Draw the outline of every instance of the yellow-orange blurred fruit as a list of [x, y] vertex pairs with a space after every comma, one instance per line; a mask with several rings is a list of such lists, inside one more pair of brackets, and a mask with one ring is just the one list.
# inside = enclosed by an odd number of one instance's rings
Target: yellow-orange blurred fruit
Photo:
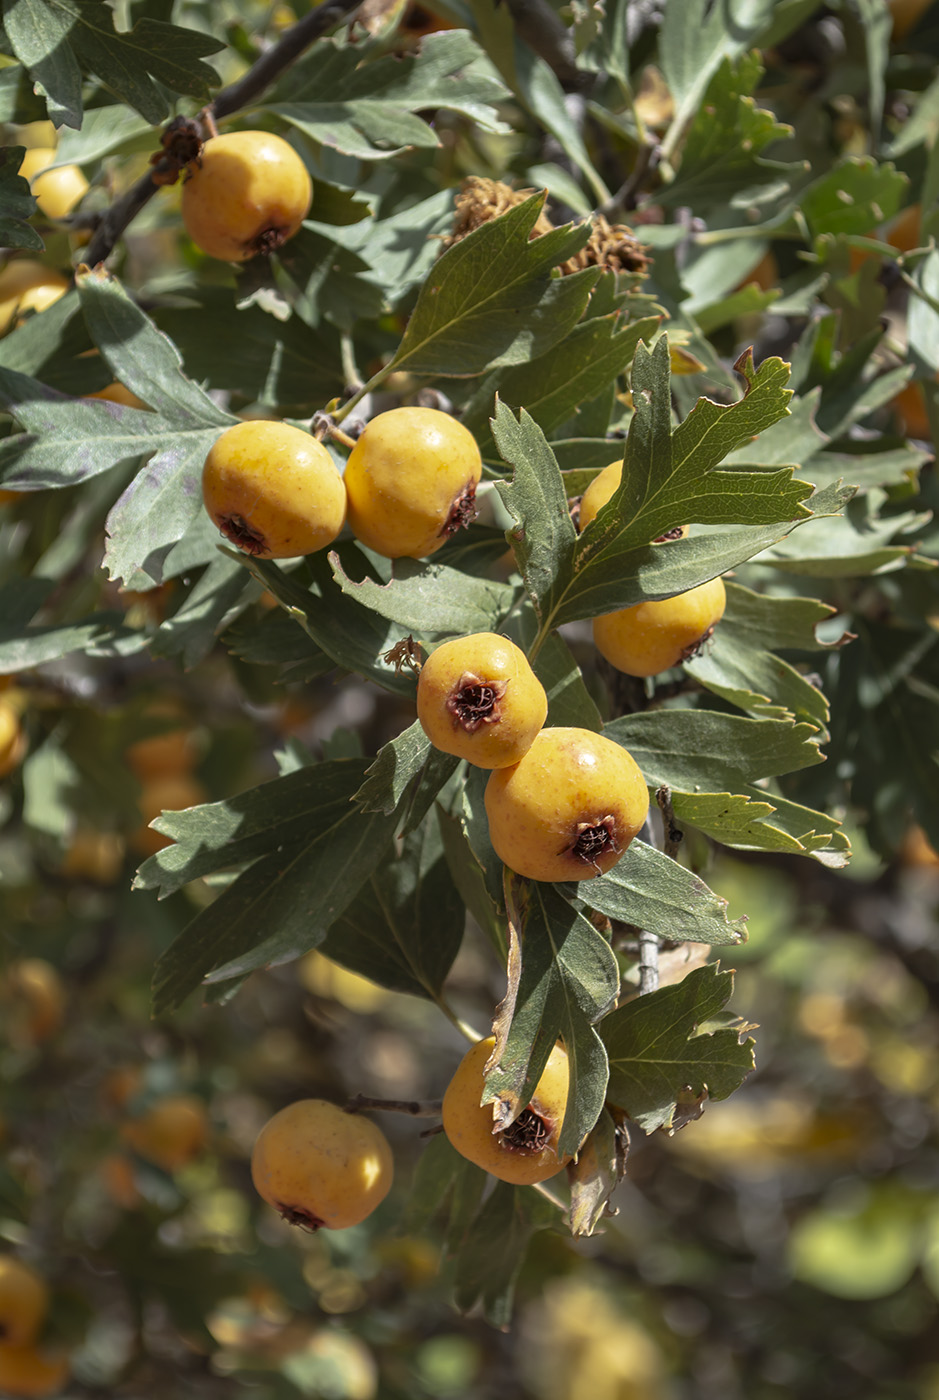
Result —
[[73, 834], [61, 866], [61, 871], [65, 876], [85, 879], [104, 886], [114, 884], [122, 871], [124, 856], [124, 841], [117, 833], [81, 827]]
[[10, 964], [3, 979], [3, 999], [6, 1004], [2, 1018], [6, 1032], [14, 1044], [36, 1045], [46, 1040], [58, 1030], [63, 1022], [66, 999], [65, 987], [57, 970], [43, 958], [21, 958]]
[[196, 764], [198, 751], [194, 735], [190, 729], [180, 728], [149, 736], [130, 745], [125, 752], [128, 764], [134, 774], [142, 783], [171, 776], [190, 773]]
[[34, 1269], [13, 1256], [3, 1254], [0, 1258], [0, 1342], [5, 1346], [22, 1346], [31, 1343], [39, 1333], [48, 1308], [49, 1295], [46, 1283]]
[[144, 823], [129, 837], [129, 843], [135, 851], [150, 855], [173, 843], [172, 839], [152, 829], [149, 824], [165, 811], [176, 811], [199, 805], [207, 800], [206, 790], [196, 778], [182, 773], [148, 780], [144, 785], [137, 801]]
[[110, 1153], [98, 1162], [98, 1176], [105, 1193], [112, 1202], [122, 1210], [132, 1210], [141, 1204], [142, 1198], [136, 1182], [136, 1176], [133, 1164], [129, 1157], [122, 1153]]
[[912, 825], [908, 830], [900, 848], [899, 855], [903, 865], [931, 869], [939, 869], [939, 853], [930, 843], [923, 828], [918, 825]]
[[139, 1156], [169, 1172], [180, 1170], [204, 1150], [208, 1137], [208, 1121], [204, 1101], [193, 1095], [169, 1095], [157, 1100], [144, 1114], [125, 1123], [122, 1128], [122, 1136]]
[[417, 716], [426, 735], [438, 749], [465, 759], [482, 768], [501, 768], [517, 762], [528, 749], [547, 717], [547, 698], [524, 653], [514, 643], [493, 633], [478, 633], [446, 642], [434, 650], [421, 669], [417, 693]]
[[66, 165], [47, 171], [47, 167], [55, 160], [56, 152], [54, 148], [44, 147], [34, 147], [27, 150], [18, 173], [23, 178], [28, 180], [41, 212], [49, 219], [58, 220], [66, 218], [85, 195], [89, 187], [86, 179], [77, 165]]
[[482, 472], [481, 454], [471, 433], [452, 416], [435, 409], [403, 406], [378, 415], [369, 422], [349, 456], [345, 471], [349, 524], [361, 543], [387, 557], [424, 557], [438, 550], [459, 527], [469, 524], [476, 517], [475, 494]]
[[618, 861], [647, 818], [649, 803], [647, 786], [634, 759], [623, 747], [599, 734], [579, 728], [553, 727], [541, 730], [519, 763], [492, 772], [484, 795], [491, 845], [504, 864], [526, 878], [543, 881], [580, 881], [606, 872]]
[[140, 1090], [143, 1082], [143, 1074], [140, 1066], [125, 1064], [118, 1066], [107, 1075], [102, 1085], [102, 1097], [106, 1105], [112, 1108], [123, 1109]]
[[597, 649], [619, 672], [638, 677], [652, 677], [691, 658], [723, 616], [726, 600], [724, 584], [720, 577], [668, 599], [648, 601], [593, 619], [593, 638]]
[[58, 138], [57, 132], [54, 123], [48, 120], [38, 120], [33, 122], [22, 124], [15, 129], [15, 133], [11, 138], [11, 144], [24, 146], [28, 149], [39, 147], [49, 148], [54, 146]]
[[923, 385], [920, 380], [910, 380], [892, 401], [892, 406], [900, 421], [901, 429], [905, 436], [922, 440], [930, 440], [932, 436], [932, 429], [927, 411]]
[[60, 1352], [43, 1351], [32, 1345], [19, 1346], [0, 1346], [0, 1395], [11, 1398], [28, 1397], [50, 1397], [59, 1393], [64, 1387], [70, 1371], [70, 1365], [67, 1356]]
[[893, 18], [893, 38], [902, 38], [913, 29], [921, 16], [928, 8], [933, 0], [888, 0], [888, 6]]
[[183, 188], [181, 206], [184, 225], [193, 241], [210, 256], [233, 262], [243, 262], [260, 253], [271, 253], [296, 233], [308, 213], [312, 200], [312, 181], [299, 154], [281, 137], [262, 131], [239, 131], [213, 137], [204, 144], [200, 161], [192, 163]]
[[434, 11], [432, 7], [421, 0], [410, 0], [405, 7], [400, 26], [401, 33], [414, 38], [421, 38], [433, 33], [450, 30], [459, 27], [455, 21]]
[[493, 1103], [482, 1107], [480, 1102], [484, 1091], [484, 1069], [495, 1045], [494, 1037], [477, 1042], [465, 1055], [447, 1089], [443, 1101], [443, 1126], [449, 1141], [460, 1154], [499, 1179], [523, 1186], [537, 1183], [557, 1173], [570, 1158], [558, 1158], [557, 1146], [569, 1093], [569, 1062], [565, 1049], [558, 1044], [553, 1048], [529, 1104], [508, 1128], [494, 1132]]
[[147, 410], [148, 406], [135, 394], [119, 381], [113, 381], [109, 385], [86, 396], [90, 398], [107, 401], [142, 410]]
[[212, 519], [227, 539], [246, 552], [260, 558], [287, 558], [309, 554], [330, 544], [342, 529], [346, 511], [346, 491], [343, 480], [326, 448], [309, 434], [286, 424], [260, 420], [238, 423], [221, 434], [205, 459], [202, 481], [204, 504]]
[[0, 780], [19, 766], [25, 756], [28, 743], [27, 737], [21, 726], [19, 717], [12, 705], [0, 702]]
[[0, 505], [10, 504], [21, 498], [24, 493], [12, 490], [0, 488]]
[[251, 1167], [253, 1183], [262, 1198], [275, 1207], [286, 1220], [314, 1230], [319, 1228], [342, 1229], [360, 1223], [380, 1204], [390, 1189], [393, 1177], [393, 1157], [386, 1137], [373, 1122], [325, 1100], [309, 1099], [294, 1102], [277, 1113], [262, 1127], [253, 1149]]
[[0, 271], [0, 335], [6, 334], [27, 311], [42, 312], [66, 293], [70, 283], [59, 273], [34, 260], [18, 258], [7, 263]]
[[[581, 531], [585, 530], [606, 503], [611, 499], [621, 483], [623, 460], [616, 460], [606, 466], [588, 486], [581, 499], [578, 523], [578, 527]], [[684, 537], [688, 530], [688, 526], [677, 526], [660, 536], [656, 543]]]

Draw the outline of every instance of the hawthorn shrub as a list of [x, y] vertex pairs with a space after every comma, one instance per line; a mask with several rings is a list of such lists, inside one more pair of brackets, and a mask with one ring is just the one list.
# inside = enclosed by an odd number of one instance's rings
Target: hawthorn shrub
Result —
[[[812, 1185], [783, 1190], [771, 1241], [797, 1293], [750, 1280], [747, 1344], [723, 1312], [718, 1332], [753, 1397], [836, 1380], [852, 1349], [813, 1332], [816, 1292], [849, 1339], [876, 1330], [882, 1346], [849, 1363], [878, 1385], [939, 1286], [933, 1246], [939, 1186], [907, 1170], [935, 1075], [928, 1067], [938, 973], [922, 931], [939, 840], [934, 430], [939, 427], [935, 18], [877, 0], [675, 0], [590, 6], [442, 0], [439, 16], [390, 5], [52, 4], [3, 4], [0, 322], [0, 905], [4, 942], [2, 1235], [50, 1286], [36, 1384], [62, 1387], [64, 1351], [80, 1394], [174, 1383], [182, 1394], [341, 1395], [466, 1393], [509, 1369], [517, 1392], [563, 1400], [598, 1367], [647, 1396], [727, 1393], [692, 1345], [729, 1292], [723, 1253], [754, 1248], [745, 1187], [798, 1157]], [[420, 666], [442, 644], [482, 633], [514, 643], [547, 697], [547, 727], [589, 731], [632, 755], [652, 805], [638, 836], [622, 839], [608, 810], [584, 806], [571, 838], [583, 877], [549, 884], [504, 868], [488, 836], [487, 771], [432, 745], [415, 713]], [[380, 1116], [395, 1153], [395, 1187], [365, 1223], [340, 1233], [293, 1233], [250, 1189], [253, 1138], [276, 1110], [314, 1096]], [[261, 419], [310, 435], [329, 476], [353, 455], [358, 501], [343, 532], [304, 557], [264, 557], [248, 494], [205, 510], [201, 469], [224, 432]], [[559, 1041], [570, 1065], [554, 1176], [532, 1187], [490, 1178], [440, 1131], [440, 1102], [467, 1044], [492, 1035], [483, 1096], [500, 1135], [522, 1119]], [[721, 579], [724, 615], [677, 643], [677, 664], [644, 678], [618, 672], [594, 648], [592, 621]], [[443, 469], [408, 432], [380, 488], [357, 474], [396, 409], [412, 424], [442, 414], [483, 467]], [[205, 142], [249, 131], [228, 203], [210, 203], [213, 238], [189, 238]], [[506, 1329], [521, 1291], [523, 1350], [480, 1340], [436, 1304], [438, 1259], [455, 1307]], [[500, 697], [469, 672], [458, 680], [474, 724], [497, 721]], [[580, 530], [579, 498], [613, 461], [619, 482]], [[290, 148], [287, 191], [256, 161], [272, 133]], [[850, 1310], [906, 1288], [912, 1301], [876, 1322]], [[53, 181], [78, 169], [88, 191], [56, 203]], [[804, 1336], [803, 1350], [780, 1361], [771, 1330]], [[754, 1071], [754, 1016], [768, 1023], [763, 1076]], [[695, 1237], [709, 1263], [696, 1274], [681, 1242]], [[860, 1241], [879, 1229], [892, 1242], [872, 1258]], [[397, 543], [412, 506], [420, 548]], [[554, 813], [557, 774], [533, 784]], [[755, 1004], [733, 989], [739, 963]]]

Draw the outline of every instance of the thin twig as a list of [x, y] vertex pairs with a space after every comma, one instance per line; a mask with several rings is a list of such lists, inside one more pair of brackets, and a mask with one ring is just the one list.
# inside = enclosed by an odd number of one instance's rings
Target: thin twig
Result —
[[345, 1110], [352, 1113], [364, 1110], [386, 1111], [400, 1113], [415, 1117], [439, 1117], [442, 1110], [442, 1101], [411, 1101], [380, 1098], [357, 1094], [346, 1103]]
[[[639, 967], [639, 996], [656, 990], [659, 985], [659, 976], [658, 959], [660, 944], [658, 936], [646, 930], [639, 930], [638, 935]], [[648, 844], [652, 844], [652, 828], [648, 817], [639, 834], [639, 838]]]
[[[211, 132], [214, 120], [229, 116], [254, 101], [319, 37], [358, 8], [362, 0], [327, 0], [284, 32], [280, 40], [263, 54], [242, 77], [222, 90], [204, 110], [201, 118]], [[175, 163], [168, 153], [161, 158], [124, 193], [104, 214], [88, 247], [84, 260], [91, 266], [104, 261], [111, 253], [122, 234], [172, 174]]]
[[642, 143], [639, 147], [635, 164], [630, 174], [621, 186], [597, 212], [609, 218], [619, 210], [628, 211], [634, 210], [638, 202], [638, 195], [647, 177], [654, 173], [658, 165], [661, 152], [658, 145]]
[[663, 851], [671, 859], [677, 859], [677, 853], [684, 836], [683, 832], [676, 824], [672, 803], [671, 790], [667, 784], [663, 784], [656, 790], [656, 800], [662, 815], [664, 831]]

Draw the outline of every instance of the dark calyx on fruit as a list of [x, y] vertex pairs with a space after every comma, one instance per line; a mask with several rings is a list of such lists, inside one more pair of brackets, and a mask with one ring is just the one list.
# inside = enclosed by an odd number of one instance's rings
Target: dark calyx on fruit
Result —
[[447, 536], [454, 534], [461, 528], [467, 527], [477, 518], [478, 512], [475, 499], [476, 487], [474, 482], [470, 482], [456, 498], [440, 533]]
[[216, 522], [224, 535], [238, 547], [249, 554], [256, 555], [263, 553], [266, 547], [266, 543], [264, 535], [253, 527], [241, 516], [237, 514], [232, 514], [219, 517]]
[[278, 1203], [277, 1208], [282, 1218], [288, 1223], [305, 1229], [314, 1233], [324, 1226], [324, 1222], [308, 1209]]
[[684, 648], [681, 654], [681, 660], [686, 661], [691, 659], [696, 656], [705, 643], [712, 637], [716, 626], [713, 623], [702, 635], [701, 637]]
[[251, 252], [251, 256], [268, 255], [275, 251], [285, 243], [290, 235], [290, 229], [286, 226], [269, 226], [258, 233], [246, 246]]
[[541, 1151], [550, 1143], [551, 1127], [546, 1121], [529, 1107], [523, 1110], [515, 1121], [501, 1133], [501, 1142], [509, 1150], [526, 1154], [533, 1154]]
[[474, 733], [481, 725], [497, 722], [500, 717], [500, 703], [506, 691], [507, 682], [490, 683], [471, 673], [464, 673], [455, 689], [447, 699], [447, 707], [453, 717], [454, 726], [460, 725], [467, 733]]
[[619, 854], [620, 848], [615, 838], [615, 821], [612, 815], [608, 815], [595, 823], [579, 823], [575, 838], [565, 850], [586, 864], [596, 866], [599, 857], [612, 851]]

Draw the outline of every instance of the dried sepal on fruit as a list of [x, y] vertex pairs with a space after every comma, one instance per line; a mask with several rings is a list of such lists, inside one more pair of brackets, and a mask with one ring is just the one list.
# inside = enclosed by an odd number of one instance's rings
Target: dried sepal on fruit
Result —
[[[568, 1056], [562, 1045], [554, 1046], [529, 1103], [516, 1115], [516, 1105], [504, 1103], [482, 1105], [486, 1069], [496, 1044], [493, 1036], [476, 1043], [463, 1058], [446, 1091], [442, 1108], [444, 1130], [453, 1147], [462, 1155], [501, 1180], [521, 1185], [534, 1184], [556, 1174], [571, 1158], [558, 1156], [557, 1146], [567, 1104], [570, 1074]], [[505, 1128], [498, 1127], [507, 1117], [512, 1119]]]
[[418, 683], [417, 714], [424, 731], [437, 748], [488, 769], [504, 767], [514, 763], [526, 752], [547, 717], [547, 698], [524, 653], [512, 641], [493, 633], [479, 633], [442, 643], [424, 663]]

